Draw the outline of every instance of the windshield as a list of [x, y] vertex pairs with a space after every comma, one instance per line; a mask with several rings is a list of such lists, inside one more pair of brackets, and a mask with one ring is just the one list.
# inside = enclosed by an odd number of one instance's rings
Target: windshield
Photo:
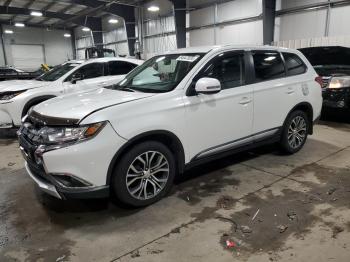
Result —
[[37, 80], [44, 81], [54, 81], [58, 79], [70, 71], [74, 68], [78, 66], [80, 64], [74, 63], [67, 63], [54, 67], [53, 69], [38, 77]]
[[122, 89], [144, 92], [157, 93], [168, 92], [174, 89], [180, 82], [203, 56], [203, 54], [173, 54], [171, 55], [155, 56], [134, 70], [121, 82], [119, 84], [112, 87], [113, 89], [124, 90]]

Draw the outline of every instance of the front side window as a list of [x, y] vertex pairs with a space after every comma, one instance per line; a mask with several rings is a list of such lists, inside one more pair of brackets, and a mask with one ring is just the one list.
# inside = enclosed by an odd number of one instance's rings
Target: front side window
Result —
[[227, 89], [236, 87], [244, 85], [245, 77], [244, 62], [244, 58], [243, 54], [227, 54], [223, 55], [207, 66], [202, 74], [200, 74], [200, 77], [206, 77], [215, 78], [220, 81], [222, 89]]
[[279, 53], [277, 52], [264, 51], [262, 52], [253, 52], [253, 56], [255, 71], [255, 77], [257, 82], [276, 79], [278, 78], [285, 77], [285, 68], [283, 62]]
[[136, 65], [128, 62], [120, 61], [110, 61], [112, 62], [108, 62], [109, 74], [110, 75], [123, 75], [127, 74], [133, 69], [137, 66]]
[[189, 72], [198, 62], [203, 56], [203, 54], [171, 54], [169, 55], [157, 56], [147, 61], [142, 65], [137, 68], [126, 77], [122, 82], [112, 88], [119, 89], [132, 89], [136, 91], [156, 93], [168, 92], [174, 89]]
[[285, 65], [287, 69], [287, 74], [288, 76], [292, 76], [302, 74], [306, 72], [307, 71], [307, 67], [306, 66], [303, 62], [296, 54], [288, 53], [282, 53], [285, 61]]
[[42, 75], [37, 78], [37, 80], [42, 81], [54, 81], [58, 79], [73, 69], [79, 65], [80, 64], [74, 63], [67, 63], [55, 67], [49, 71]]

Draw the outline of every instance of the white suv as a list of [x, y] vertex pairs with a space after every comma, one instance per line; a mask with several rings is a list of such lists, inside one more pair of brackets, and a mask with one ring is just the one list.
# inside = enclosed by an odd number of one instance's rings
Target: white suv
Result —
[[11, 128], [15, 126], [20, 126], [22, 117], [27, 114], [29, 108], [51, 98], [66, 94], [98, 88], [116, 83], [124, 78], [126, 74], [139, 65], [144, 62], [140, 60], [120, 58], [100, 58], [84, 61], [71, 61], [58, 66], [34, 80], [19, 80], [5, 81], [0, 83], [0, 128]]
[[43, 190], [59, 198], [86, 198], [105, 197], [111, 194], [123, 203], [134, 206], [146, 206], [162, 198], [170, 189], [175, 176], [183, 173], [185, 169], [206, 161], [266, 143], [279, 142], [286, 152], [295, 153], [303, 147], [308, 135], [313, 133], [313, 123], [320, 115], [322, 103], [320, 80], [310, 64], [301, 53], [295, 50], [268, 47], [236, 48], [232, 46], [192, 48], [179, 50], [152, 58], [129, 74], [117, 85], [89, 92], [52, 99], [33, 108], [18, 133], [21, 149], [25, 158], [28, 173]]

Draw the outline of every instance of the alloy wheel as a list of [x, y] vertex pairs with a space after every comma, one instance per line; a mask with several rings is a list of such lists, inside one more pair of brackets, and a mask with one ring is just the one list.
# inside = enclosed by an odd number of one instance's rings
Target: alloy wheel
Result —
[[133, 197], [139, 200], [145, 200], [153, 198], [157, 195], [163, 190], [167, 183], [169, 176], [170, 170], [169, 163], [165, 156], [161, 153], [157, 151], [148, 151], [141, 154], [134, 159], [128, 169], [126, 177], [126, 185], [129, 193]]
[[288, 129], [288, 142], [290, 146], [294, 149], [299, 148], [304, 142], [306, 138], [307, 132], [307, 126], [306, 121], [303, 117], [299, 116], [296, 116], [291, 122]]

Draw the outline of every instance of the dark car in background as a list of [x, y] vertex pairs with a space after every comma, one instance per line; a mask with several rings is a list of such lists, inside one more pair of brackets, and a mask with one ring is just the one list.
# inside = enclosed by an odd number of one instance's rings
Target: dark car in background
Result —
[[316, 71], [322, 78], [323, 108], [326, 109], [339, 109], [350, 112], [350, 48], [338, 46], [324, 46], [322, 47], [314, 47], [298, 49], [303, 53], [313, 66]]
[[27, 80], [34, 79], [46, 72], [45, 68], [43, 68], [43, 66], [37, 70], [32, 72], [27, 72], [13, 67], [7, 66], [3, 66], [5, 67], [0, 67], [0, 81], [11, 80]]

